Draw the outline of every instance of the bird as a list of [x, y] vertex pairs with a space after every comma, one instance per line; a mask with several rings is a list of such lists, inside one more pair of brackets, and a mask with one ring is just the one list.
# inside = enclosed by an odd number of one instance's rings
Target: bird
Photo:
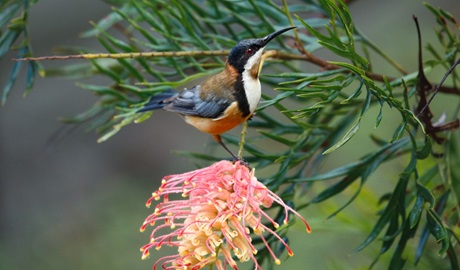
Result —
[[263, 51], [267, 44], [276, 37], [283, 33], [297, 27], [289, 26], [278, 30], [262, 38], [245, 39], [238, 42], [230, 51], [223, 70], [191, 88], [186, 88], [179, 92], [169, 89], [153, 96], [136, 112], [140, 113], [160, 109], [180, 114], [186, 122], [200, 131], [207, 133], [231, 155], [234, 160], [241, 160], [223, 143], [221, 135], [251, 118], [261, 98], [261, 84], [259, 78], [259, 74]]

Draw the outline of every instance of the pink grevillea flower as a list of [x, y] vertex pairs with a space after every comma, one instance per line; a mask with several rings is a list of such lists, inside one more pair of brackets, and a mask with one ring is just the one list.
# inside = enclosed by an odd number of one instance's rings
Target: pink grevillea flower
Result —
[[[268, 244], [266, 237], [270, 235], [279, 241], [286, 249], [289, 255], [294, 255], [287, 243], [274, 231], [280, 226], [260, 207], [269, 208], [274, 201], [283, 207], [285, 214], [284, 223], [288, 223], [288, 213], [292, 212], [304, 222], [307, 232], [311, 232], [307, 222], [293, 209], [284, 203], [281, 198], [264, 186], [254, 175], [254, 170], [250, 170], [240, 162], [220, 161], [208, 167], [182, 174], [168, 176], [163, 179], [161, 186], [146, 203], [148, 208], [153, 200], [158, 200], [163, 196], [163, 201], [156, 206], [154, 213], [147, 217], [141, 228], [143, 232], [148, 225], [154, 226], [150, 239], [150, 243], [141, 247], [142, 259], [148, 258], [150, 248], [160, 249], [163, 245], [177, 247], [179, 253], [161, 258], [154, 265], [155, 270], [160, 263], [163, 269], [197, 269], [207, 266], [216, 265], [217, 269], [225, 269], [229, 265], [237, 270], [236, 258], [240, 261], [252, 260], [257, 268], [261, 268], [254, 256], [258, 251], [252, 243], [251, 232], [260, 238], [277, 264], [281, 263]], [[169, 199], [170, 194], [181, 194], [184, 199], [179, 200]], [[273, 229], [264, 225], [267, 221], [273, 225]]]

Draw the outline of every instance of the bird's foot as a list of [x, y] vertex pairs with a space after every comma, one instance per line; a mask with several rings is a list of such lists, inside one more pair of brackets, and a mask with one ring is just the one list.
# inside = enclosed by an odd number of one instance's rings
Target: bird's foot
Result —
[[236, 162], [240, 162], [240, 164], [246, 167], [250, 170], [252, 170], [252, 168], [248, 162], [241, 158], [233, 158], [231, 161], [235, 164]]

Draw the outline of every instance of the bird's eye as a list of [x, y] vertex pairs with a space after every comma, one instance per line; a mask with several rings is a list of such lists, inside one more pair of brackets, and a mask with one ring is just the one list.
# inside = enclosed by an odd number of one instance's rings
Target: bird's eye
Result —
[[246, 51], [246, 54], [251, 55], [254, 53], [254, 49], [250, 48], [249, 47]]

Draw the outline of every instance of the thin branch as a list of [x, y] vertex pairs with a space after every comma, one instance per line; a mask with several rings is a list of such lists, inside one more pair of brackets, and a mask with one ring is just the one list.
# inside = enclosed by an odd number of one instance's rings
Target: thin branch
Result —
[[229, 54], [229, 50], [214, 50], [212, 51], [176, 51], [154, 52], [148, 52], [126, 53], [118, 53], [114, 54], [108, 53], [86, 54], [73, 55], [55, 56], [30, 57], [22, 58], [13, 58], [12, 61], [33, 61], [56, 60], [84, 59], [94, 59], [109, 58], [113, 59], [128, 58], [142, 58], [165, 57], [173, 57], [196, 56], [226, 56]]
[[[442, 85], [450, 74], [452, 73], [455, 67], [459, 64], [460, 64], [460, 58], [455, 61], [455, 62], [449, 69], [443, 77], [439, 84], [435, 88], [435, 90], [433, 94], [425, 105], [420, 111], [417, 116], [418, 117], [423, 113], [425, 109], [427, 109], [430, 104], [438, 92], [442, 92], [440, 90], [442, 87]], [[459, 93], [457, 88], [457, 94]]]
[[[280, 51], [269, 51], [266, 53], [270, 53], [270, 57], [275, 59], [288, 60], [300, 60], [309, 62], [318, 66], [326, 70], [333, 70], [339, 69], [343, 68], [332, 64], [325, 60], [315, 56], [308, 52], [305, 54], [293, 54]], [[460, 89], [451, 87], [442, 86], [442, 84], [434, 85], [438, 92], [449, 94], [460, 95]], [[381, 82], [384, 82], [384, 76], [390, 81], [396, 80], [397, 78], [385, 76], [381, 74], [366, 71], [365, 74], [370, 79]]]
[[[114, 54], [108, 53], [86, 54], [73, 55], [55, 56], [30, 57], [22, 58], [13, 58], [12, 61], [35, 61], [58, 60], [85, 59], [92, 59], [109, 58], [113, 59], [128, 58], [145, 58], [166, 57], [205, 56], [226, 56], [229, 54], [229, 50], [213, 50], [209, 51], [176, 51], [154, 52], [118, 53]], [[281, 51], [271, 50], [264, 53], [270, 58], [286, 60], [297, 60], [306, 61], [327, 70], [334, 70], [342, 68], [314, 55], [309, 52], [304, 50], [299, 54], [288, 53]], [[440, 85], [436, 86], [439, 92], [449, 94], [460, 95], [460, 89]], [[384, 75], [366, 71], [366, 76], [376, 81], [383, 82], [384, 80]], [[397, 78], [385, 77], [390, 81], [394, 80]]]

